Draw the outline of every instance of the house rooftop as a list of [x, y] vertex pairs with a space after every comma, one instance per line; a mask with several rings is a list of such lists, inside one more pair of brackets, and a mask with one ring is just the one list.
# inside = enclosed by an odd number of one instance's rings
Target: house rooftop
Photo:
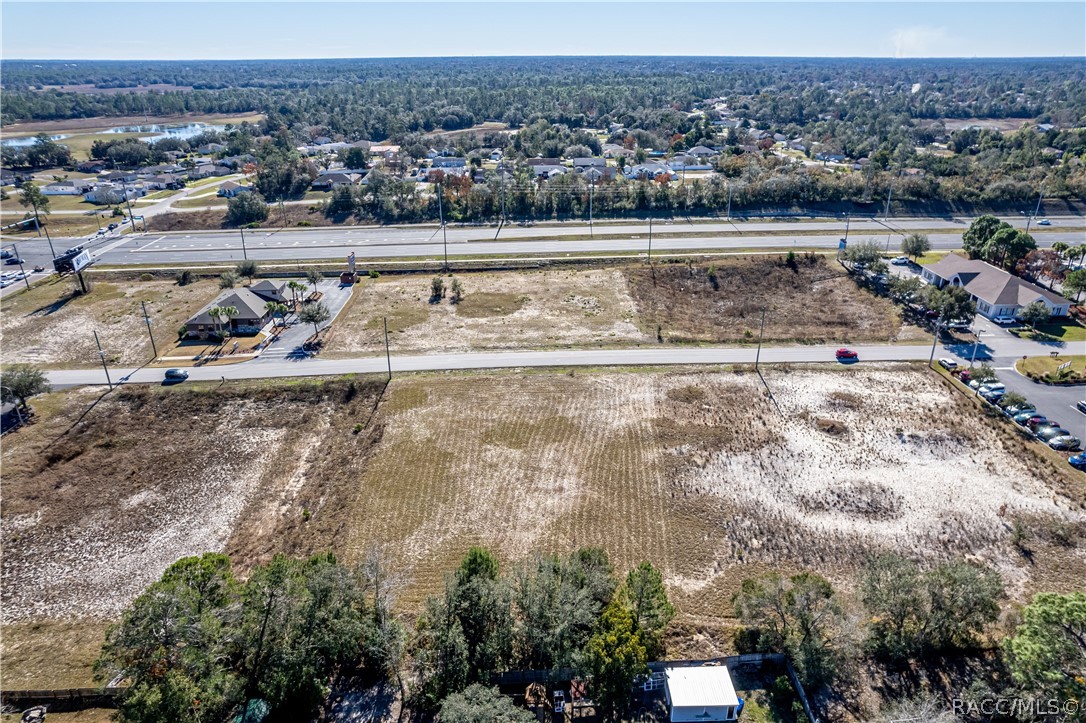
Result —
[[208, 312], [215, 307], [237, 307], [240, 318], [263, 318], [266, 313], [266, 307], [267, 301], [249, 289], [244, 287], [224, 290], [211, 302], [206, 305], [188, 320], [187, 324], [212, 324], [216, 323]]
[[665, 669], [665, 679], [672, 706], [686, 708], [737, 706], [739, 702], [728, 669], [724, 666], [704, 666], [700, 667], [669, 667]]
[[943, 279], [950, 280], [957, 277], [961, 285], [971, 294], [993, 305], [1025, 305], [1042, 297], [1056, 304], [1069, 304], [1067, 300], [1054, 292], [1022, 279], [980, 260], [971, 260], [955, 254], [949, 254], [938, 262], [927, 267], [929, 271]]

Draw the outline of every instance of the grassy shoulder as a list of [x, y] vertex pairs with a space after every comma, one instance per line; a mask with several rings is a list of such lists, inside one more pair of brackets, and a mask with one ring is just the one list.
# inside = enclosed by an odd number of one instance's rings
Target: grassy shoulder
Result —
[[[1048, 382], [1074, 382], [1086, 380], [1086, 355], [1058, 355], [1054, 356], [1037, 356], [1018, 360], [1015, 365], [1017, 371], [1030, 379]], [[1069, 364], [1067, 368], [1060, 369], [1064, 364]]]
[[1039, 324], [1034, 328], [1024, 326], [1010, 329], [1011, 333], [1021, 338], [1040, 341], [1086, 342], [1086, 326], [1073, 319], [1068, 319]]

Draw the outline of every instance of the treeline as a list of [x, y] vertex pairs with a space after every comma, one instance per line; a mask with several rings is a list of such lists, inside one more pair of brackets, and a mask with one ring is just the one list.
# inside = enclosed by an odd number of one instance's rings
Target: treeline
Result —
[[[877, 136], [904, 119], [971, 118], [1041, 118], [1075, 122], [1086, 107], [1086, 71], [1074, 60], [942, 60], [659, 58], [458, 58], [288, 61], [117, 62], [5, 62], [3, 122], [137, 114], [280, 112], [287, 121], [376, 140], [409, 132], [463, 128], [484, 120], [504, 121], [516, 126], [537, 117], [575, 127], [604, 126], [611, 122], [654, 130], [677, 124], [696, 102], [719, 95], [739, 100], [731, 105], [758, 120], [802, 126], [825, 114], [863, 127]], [[160, 93], [93, 94], [42, 90], [47, 86], [88, 83], [106, 88], [162, 83], [195, 89]]]
[[[410, 627], [393, 611], [400, 573], [374, 551], [359, 566], [346, 566], [329, 553], [298, 561], [280, 555], [238, 580], [228, 557], [215, 553], [179, 560], [128, 607], [119, 623], [110, 628], [95, 670], [100, 679], [130, 686], [119, 704], [118, 720], [130, 722], [223, 720], [244, 711], [269, 713], [268, 721], [308, 719], [324, 707], [338, 680], [357, 677], [391, 682], [414, 712], [452, 723], [487, 720], [528, 721], [534, 719], [490, 687], [493, 673], [511, 669], [570, 670], [588, 680], [589, 692], [603, 720], [619, 720], [632, 702], [631, 687], [652, 660], [666, 657], [665, 633], [674, 615], [660, 572], [646, 561], [619, 579], [605, 551], [589, 547], [564, 555], [536, 555], [504, 569], [491, 552], [473, 547]], [[990, 673], [960, 695], [967, 701], [1009, 696], [1081, 700], [1086, 694], [1086, 595], [1041, 593], [1013, 617], [1001, 639], [996, 627], [1005, 593], [997, 572], [959, 559], [927, 565], [887, 552], [873, 557], [858, 573], [855, 591], [842, 595], [828, 580], [808, 571], [786, 577], [772, 572], [745, 579], [730, 601], [740, 625], [734, 640], [740, 652], [786, 652], [809, 692], [821, 700], [828, 690], [845, 690], [860, 682], [866, 669], [909, 670], [928, 661], [984, 656]], [[784, 680], [770, 687], [771, 694], [788, 690]]]
[[442, 721], [459, 721], [452, 711], [469, 711], [479, 721], [479, 710], [502, 709], [518, 720], [514, 707], [488, 690], [492, 673], [503, 670], [572, 668], [594, 680], [593, 695], [606, 717], [625, 711], [634, 677], [647, 671], [646, 662], [664, 654], [663, 633], [674, 614], [659, 571], [646, 561], [620, 579], [603, 549], [582, 549], [565, 556], [540, 555], [503, 570], [491, 552], [473, 547], [446, 581], [443, 594], [428, 600], [412, 631], [393, 612], [396, 572], [374, 553], [360, 566], [345, 566], [328, 553], [301, 561], [280, 556], [252, 570], [244, 582], [235, 577], [228, 557], [213, 553], [179, 560], [129, 606], [120, 623], [110, 628], [96, 669], [101, 681], [122, 680], [130, 686], [119, 707], [119, 720], [135, 722], [221, 720], [247, 709], [266, 709], [274, 720], [300, 720], [315, 713], [327, 699], [337, 677], [359, 673], [395, 682], [413, 709], [430, 714], [442, 709]]

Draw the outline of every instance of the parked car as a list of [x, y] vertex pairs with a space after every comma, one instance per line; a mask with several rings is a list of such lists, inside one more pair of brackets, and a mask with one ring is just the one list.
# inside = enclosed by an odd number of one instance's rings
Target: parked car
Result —
[[1081, 470], [1086, 471], [1086, 454], [1079, 453], [1081, 454], [1073, 455], [1068, 459], [1069, 464], [1075, 468]]
[[892, 259], [891, 262], [894, 265], [908, 265], [909, 261], [907, 257], [903, 256], [899, 256]]
[[1058, 426], [1050, 426], [1042, 429], [1035, 433], [1035, 436], [1039, 439], [1047, 443], [1058, 437], [1072, 436], [1071, 435], [1070, 431]]
[[189, 376], [187, 371], [175, 368], [171, 368], [166, 370], [164, 379], [170, 381], [181, 381], [186, 380]]
[[1008, 325], [1015, 324], [1016, 320], [1014, 316], [1006, 315], [1000, 315], [993, 318], [993, 320], [996, 324], [1003, 325]]
[[1076, 402], [1076, 409], [1082, 413], [1086, 415], [1086, 400]]
[[1003, 408], [1003, 413], [1007, 416], [1012, 418], [1023, 413], [1028, 412], [1036, 414], [1036, 410], [1032, 405], [1027, 403], [1028, 404], [1014, 405], [1010, 405]]
[[1005, 392], [1005, 384], [998, 382], [989, 382], [979, 386], [978, 390], [982, 394], [989, 392], [996, 391]]
[[858, 359], [858, 353], [853, 350], [846, 348], [840, 348], [834, 353], [837, 360], [854, 360]]
[[971, 380], [971, 370], [967, 369], [956, 369], [952, 373], [956, 376], [965, 384], [970, 384]]
[[1047, 418], [1043, 415], [1035, 413], [1030, 414], [1016, 415], [1015, 420], [1020, 425], [1029, 429], [1033, 429], [1037, 425], [1047, 422]]
[[12, 252], [6, 249], [0, 249], [0, 258], [6, 259], [7, 258], [11, 256], [12, 256]]
[[1049, 219], [1040, 219], [1042, 220], [1038, 221], [1038, 225], [1044, 226], [1048, 226], [1052, 224], [1051, 223]]
[[1054, 450], [1067, 451], [1079, 450], [1082, 441], [1071, 435], [1065, 435], [1053, 438], [1048, 441], [1048, 445]]
[[979, 396], [986, 401], [993, 404], [997, 403], [1006, 393], [1002, 390], [989, 390], [980, 392]]
[[941, 358], [938, 360], [938, 364], [945, 369], [949, 371], [952, 371], [956, 369], [958, 365], [956, 361], [946, 358]]

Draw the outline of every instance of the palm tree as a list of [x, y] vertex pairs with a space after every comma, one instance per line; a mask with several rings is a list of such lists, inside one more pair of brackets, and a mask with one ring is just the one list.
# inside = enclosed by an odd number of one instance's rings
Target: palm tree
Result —
[[312, 287], [315, 292], [319, 283], [324, 278], [322, 273], [319, 270], [311, 269], [307, 272], [306, 277], [308, 282]]
[[1069, 244], [1062, 242], [1058, 241], [1051, 244], [1051, 249], [1059, 255], [1061, 259], [1067, 258], [1067, 254], [1071, 247]]
[[222, 309], [223, 308], [216, 306], [209, 308], [208, 313], [214, 323], [216, 335], [221, 336], [219, 329], [221, 323]]
[[298, 308], [298, 294], [300, 293], [304, 294], [307, 288], [307, 285], [293, 280], [288, 283], [288, 288], [292, 291], [294, 307]]
[[273, 316], [273, 325], [275, 324], [274, 317], [278, 314], [283, 324], [285, 322], [285, 316], [289, 309], [288, 305], [273, 301], [268, 301], [265, 306], [267, 312]]
[[225, 322], [228, 328], [230, 320], [231, 319], [239, 315], [239, 311], [237, 307], [233, 306], [219, 307], [220, 317], [225, 318]]

